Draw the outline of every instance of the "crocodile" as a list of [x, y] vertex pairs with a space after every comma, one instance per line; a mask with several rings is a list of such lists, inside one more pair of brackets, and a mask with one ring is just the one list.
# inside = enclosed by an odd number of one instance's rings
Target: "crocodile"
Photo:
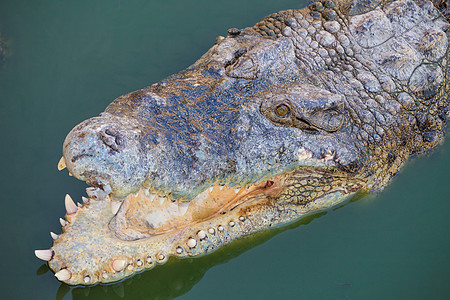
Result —
[[60, 219], [63, 232], [59, 235], [52, 233], [53, 245], [50, 249], [34, 251], [37, 257], [47, 261], [58, 280], [71, 285], [88, 285], [113, 282], [166, 262], [170, 257], [181, 258], [201, 256], [235, 240], [269, 228], [285, 225], [340, 204], [359, 193], [381, 190], [398, 171], [408, 158], [431, 149], [444, 139], [446, 118], [450, 117], [449, 97], [449, 1], [373, 0], [322, 0], [302, 9], [281, 11], [268, 16], [252, 27], [242, 29], [230, 28], [226, 37], [219, 36], [212, 47], [195, 63], [181, 72], [140, 90], [118, 97], [100, 115], [84, 121], [73, 128], [64, 141], [63, 154], [58, 166], [89, 185], [86, 196], [77, 205], [68, 194], [65, 199], [66, 216]]

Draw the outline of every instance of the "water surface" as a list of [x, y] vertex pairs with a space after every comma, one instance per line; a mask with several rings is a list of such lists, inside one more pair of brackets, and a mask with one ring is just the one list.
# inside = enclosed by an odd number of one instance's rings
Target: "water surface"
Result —
[[80, 121], [98, 114], [117, 96], [146, 86], [190, 65], [213, 44], [217, 35], [225, 35], [227, 28], [251, 26], [265, 15], [284, 9], [302, 7], [305, 1], [236, 1], [177, 0], [165, 1], [30, 1], [2, 0], [0, 4], [0, 30], [11, 43], [11, 57], [0, 66], [0, 108], [1, 140], [0, 144], [1, 228], [1, 299], [162, 299], [180, 296], [185, 299], [437, 299], [448, 299], [450, 295], [450, 184], [450, 142], [443, 145], [430, 154], [411, 161], [383, 192], [351, 202], [340, 208], [280, 230], [272, 230], [235, 243], [201, 259], [175, 261], [117, 284], [87, 288], [71, 288], [58, 282], [44, 264], [34, 256], [33, 249], [46, 249], [52, 244], [48, 231], [60, 232], [59, 218], [65, 214], [63, 199], [67, 192], [78, 201], [84, 193], [85, 184], [56, 169], [65, 135]]

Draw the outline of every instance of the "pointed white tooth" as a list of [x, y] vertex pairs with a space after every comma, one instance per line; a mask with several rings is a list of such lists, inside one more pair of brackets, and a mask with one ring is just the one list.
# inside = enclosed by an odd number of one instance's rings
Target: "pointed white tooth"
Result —
[[111, 204], [111, 210], [114, 215], [118, 212], [121, 206], [122, 202], [116, 201], [112, 201]]
[[112, 190], [109, 184], [104, 184], [102, 189], [104, 192], [105, 193], [108, 195], [110, 194]]
[[76, 203], [78, 208], [82, 208], [84, 206], [80, 203], [78, 202]]
[[68, 174], [69, 176], [73, 176], [73, 175], [70, 171]]
[[62, 156], [59, 162], [58, 163], [58, 170], [60, 171], [66, 168], [66, 165], [64, 157]]
[[235, 194], [239, 193], [240, 189], [236, 189], [236, 187], [234, 190]]
[[117, 272], [119, 272], [123, 270], [125, 266], [125, 260], [121, 259], [118, 259], [114, 260], [112, 264], [112, 268]]
[[65, 281], [70, 279], [72, 275], [70, 271], [66, 269], [63, 269], [55, 273], [55, 277], [60, 281]]
[[156, 194], [151, 194], [149, 197], [149, 199], [152, 203], [156, 197]]
[[219, 190], [222, 190], [224, 186], [223, 185], [219, 185]]
[[180, 202], [178, 205], [178, 207], [180, 215], [184, 215], [188, 209], [189, 205], [189, 202]]
[[58, 235], [52, 232], [50, 232], [50, 234], [53, 240], [56, 240], [60, 237]]
[[90, 199], [97, 200], [102, 200], [108, 196], [108, 194], [101, 189], [97, 187], [88, 187], [87, 189], [86, 187], [86, 192], [88, 195]]
[[60, 219], [60, 223], [62, 227], [63, 225], [63, 227], [67, 225], [68, 222], [61, 218]]
[[165, 197], [159, 197], [159, 204], [162, 205], [163, 205], [164, 201], [165, 201]]
[[68, 215], [76, 213], [78, 209], [76, 205], [72, 199], [69, 194], [66, 194], [65, 199], [65, 207]]
[[212, 193], [214, 186], [210, 186], [212, 187], [209, 187], [209, 193]]
[[40, 259], [45, 261], [49, 261], [51, 260], [53, 255], [53, 251], [50, 249], [46, 250], [35, 250], [35, 253], [36, 257]]
[[144, 195], [148, 197], [150, 196], [150, 193], [148, 189], [144, 189]]
[[82, 199], [83, 203], [88, 204], [90, 203], [88, 202], [90, 202], [88, 198], [84, 197], [82, 197]]

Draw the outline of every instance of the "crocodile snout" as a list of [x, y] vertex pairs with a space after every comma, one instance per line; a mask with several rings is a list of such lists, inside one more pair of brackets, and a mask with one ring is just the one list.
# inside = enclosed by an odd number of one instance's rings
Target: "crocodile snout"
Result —
[[103, 114], [102, 116], [89, 119], [76, 126], [69, 134], [64, 142], [63, 153], [68, 170], [77, 178], [86, 182], [92, 186], [97, 187], [107, 186], [111, 188], [111, 195], [117, 198], [121, 198], [140, 187], [145, 180], [148, 173], [148, 159], [143, 154], [141, 142], [141, 131], [132, 120], [121, 118], [107, 114]]

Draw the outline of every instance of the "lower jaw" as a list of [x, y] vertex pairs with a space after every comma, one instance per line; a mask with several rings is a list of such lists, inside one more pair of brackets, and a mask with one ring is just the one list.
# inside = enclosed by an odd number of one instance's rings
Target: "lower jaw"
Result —
[[63, 227], [63, 233], [55, 240], [52, 248], [53, 256], [49, 263], [50, 268], [56, 273], [66, 268], [62, 281], [71, 285], [89, 285], [99, 283], [115, 282], [146, 269], [150, 269], [159, 264], [164, 264], [171, 256], [179, 258], [193, 257], [211, 253], [216, 249], [234, 240], [261, 230], [288, 223], [298, 220], [303, 217], [336, 205], [348, 198], [352, 193], [334, 192], [304, 206], [294, 205], [277, 205], [274, 200], [269, 198], [255, 199], [246, 205], [242, 205], [210, 219], [195, 224], [161, 234], [132, 241], [121, 240], [110, 228], [109, 223], [114, 216], [112, 210], [115, 202], [108, 197], [101, 201], [92, 200], [72, 214], [66, 216], [67, 223]]

